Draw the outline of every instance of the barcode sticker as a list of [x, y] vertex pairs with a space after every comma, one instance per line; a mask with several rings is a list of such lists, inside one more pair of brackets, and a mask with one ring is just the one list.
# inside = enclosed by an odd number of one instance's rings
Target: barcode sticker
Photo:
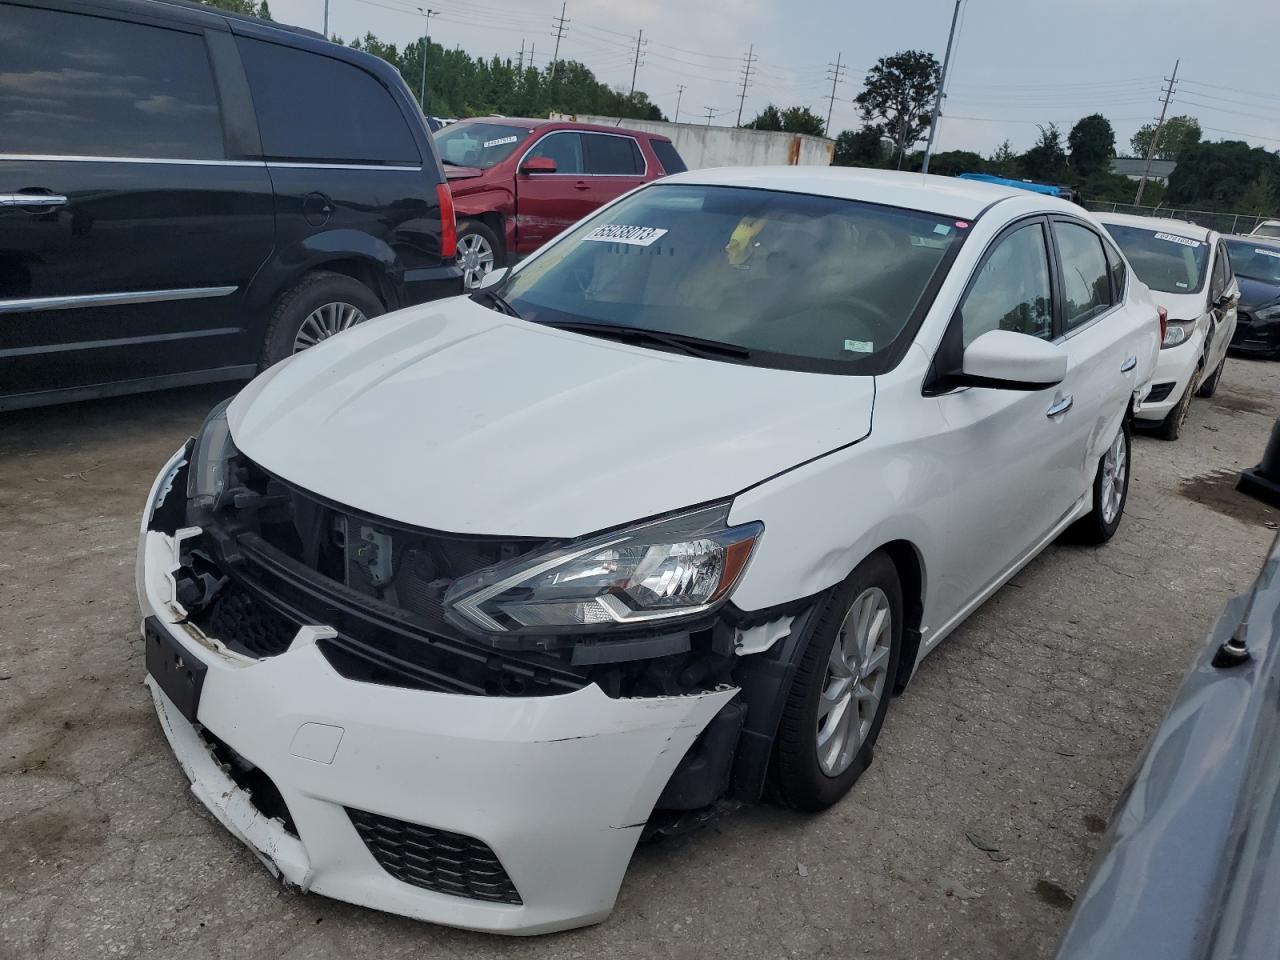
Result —
[[1194, 248], [1198, 248], [1202, 243], [1192, 239], [1165, 233], [1155, 233], [1154, 238]]
[[664, 228], [659, 228], [618, 224], [610, 224], [598, 227], [583, 238], [587, 241], [612, 242], [647, 247], [669, 232]]

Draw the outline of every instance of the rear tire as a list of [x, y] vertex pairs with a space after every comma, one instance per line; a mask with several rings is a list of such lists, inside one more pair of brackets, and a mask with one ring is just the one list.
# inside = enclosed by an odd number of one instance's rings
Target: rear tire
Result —
[[1107, 542], [1114, 535], [1120, 524], [1127, 502], [1131, 457], [1131, 426], [1127, 417], [1122, 424], [1120, 432], [1100, 459], [1092, 489], [1093, 507], [1090, 513], [1075, 523], [1071, 529], [1071, 539], [1081, 543], [1100, 544]]
[[[862, 562], [825, 600], [798, 666], [781, 718], [770, 772], [772, 792], [783, 804], [798, 810], [817, 811], [832, 805], [847, 793], [872, 760], [873, 749], [888, 710], [902, 645], [903, 605], [900, 582], [893, 562], [879, 551]], [[836, 742], [843, 719], [844, 740]], [[870, 695], [878, 691], [873, 707]]]
[[383, 304], [368, 287], [351, 277], [327, 271], [316, 271], [306, 275], [279, 298], [268, 322], [260, 368], [264, 370], [283, 359], [339, 332], [385, 312]]
[[498, 237], [485, 223], [477, 220], [463, 220], [458, 223], [458, 262], [463, 271], [464, 290], [471, 290], [490, 272], [504, 265], [505, 253]]
[[1169, 441], [1176, 441], [1179, 437], [1193, 398], [1197, 393], [1203, 372], [1203, 366], [1198, 366], [1192, 376], [1191, 381], [1177, 405], [1171, 409], [1155, 430], [1155, 435], [1161, 439]]
[[1205, 380], [1201, 385], [1196, 395], [1202, 398], [1211, 398], [1216, 392], [1224, 372], [1226, 357], [1225, 352], [1223, 357], [1212, 376]]

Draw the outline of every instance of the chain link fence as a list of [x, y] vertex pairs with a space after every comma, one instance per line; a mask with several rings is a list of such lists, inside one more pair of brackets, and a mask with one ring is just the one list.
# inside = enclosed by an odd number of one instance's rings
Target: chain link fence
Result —
[[1253, 214], [1200, 211], [1164, 206], [1140, 206], [1132, 204], [1103, 201], [1091, 201], [1086, 199], [1081, 201], [1086, 209], [1096, 212], [1108, 212], [1187, 221], [1225, 234], [1248, 234], [1268, 217]]

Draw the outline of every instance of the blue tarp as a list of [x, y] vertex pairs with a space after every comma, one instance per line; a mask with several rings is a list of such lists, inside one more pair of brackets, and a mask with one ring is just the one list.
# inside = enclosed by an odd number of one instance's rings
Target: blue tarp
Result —
[[1000, 177], [993, 175], [973, 173], [958, 174], [959, 179], [973, 180], [1016, 188], [1057, 197], [1063, 196], [1061, 187]]

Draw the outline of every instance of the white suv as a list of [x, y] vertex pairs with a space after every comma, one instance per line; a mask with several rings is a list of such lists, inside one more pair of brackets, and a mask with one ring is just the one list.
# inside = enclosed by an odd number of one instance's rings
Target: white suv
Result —
[[526, 934], [600, 921], [609, 913], [640, 835], [703, 818], [721, 798], [758, 799], [768, 778], [785, 804], [814, 811], [840, 800], [867, 766], [893, 694], [905, 688], [921, 658], [1069, 526], [1092, 543], [1109, 539], [1122, 521], [1129, 477], [1129, 419], [1160, 352], [1157, 309], [1100, 226], [1076, 205], [1020, 190], [937, 177], [835, 168], [741, 168], [680, 173], [639, 189], [594, 213], [510, 271], [494, 271], [472, 295], [391, 313], [341, 334], [260, 374], [161, 470], [147, 502], [137, 566], [150, 684], [165, 731], [199, 799], [291, 885], [442, 924]]

